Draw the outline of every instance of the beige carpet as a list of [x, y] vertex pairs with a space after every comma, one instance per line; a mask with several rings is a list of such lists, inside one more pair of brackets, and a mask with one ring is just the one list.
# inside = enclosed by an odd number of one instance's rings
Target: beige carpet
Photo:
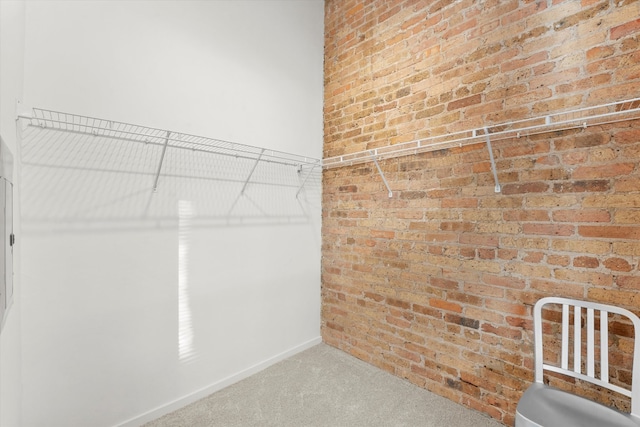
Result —
[[298, 427], [304, 426], [333, 427], [373, 427], [417, 426], [428, 427], [494, 427], [502, 425], [482, 414], [459, 405], [367, 364], [343, 352], [324, 344], [320, 344], [188, 406], [145, 425], [149, 427], [259, 426]]

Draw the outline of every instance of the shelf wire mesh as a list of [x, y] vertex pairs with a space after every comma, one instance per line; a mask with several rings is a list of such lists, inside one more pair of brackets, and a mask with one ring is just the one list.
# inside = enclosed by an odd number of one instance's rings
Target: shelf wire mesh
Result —
[[492, 141], [512, 139], [544, 133], [606, 124], [629, 120], [640, 119], [640, 97], [626, 100], [568, 111], [553, 113], [537, 117], [497, 124], [488, 124], [485, 128], [465, 130], [377, 148], [325, 158], [323, 160], [323, 168], [331, 168], [354, 165], [372, 161], [372, 157], [378, 160], [391, 158], [454, 147], [484, 142], [488, 132]]
[[22, 116], [21, 141], [24, 222], [38, 230], [84, 227], [88, 225], [106, 227], [147, 224], [174, 224], [177, 220], [179, 200], [190, 200], [194, 209], [194, 221], [212, 225], [279, 223], [297, 223], [309, 221], [309, 205], [320, 206], [321, 168], [317, 168], [319, 160], [278, 151], [124, 123], [35, 108], [31, 117]]

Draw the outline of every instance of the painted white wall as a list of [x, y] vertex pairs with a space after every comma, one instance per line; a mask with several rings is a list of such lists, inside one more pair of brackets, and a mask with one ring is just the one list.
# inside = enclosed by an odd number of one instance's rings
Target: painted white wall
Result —
[[[134, 227], [122, 227], [116, 220], [108, 230], [78, 221], [67, 229], [33, 227], [32, 218], [47, 221], [64, 214], [53, 199], [69, 198], [69, 212], [81, 212], [87, 201], [78, 197], [77, 182], [97, 187], [92, 200], [112, 205], [120, 190], [126, 196], [130, 181], [95, 172], [25, 165], [24, 176], [22, 335], [23, 426], [84, 426], [137, 425], [319, 341], [320, 303], [320, 203], [305, 204], [306, 220], [292, 224], [237, 226], [191, 226], [175, 205], [173, 225], [159, 227], [143, 221]], [[323, 1], [264, 1], [226, 1], [28, 2], [26, 15], [25, 81], [24, 104], [222, 139], [321, 158], [322, 138]], [[197, 213], [201, 199], [216, 200], [217, 194], [195, 195], [175, 184], [176, 197], [193, 203]], [[57, 182], [53, 198], [45, 183]], [[272, 197], [267, 187], [259, 197]]]
[[322, 82], [323, 44], [323, 4], [322, 0], [124, 1], [56, 1], [29, 1], [25, 99], [30, 105], [189, 133], [321, 158], [321, 111], [323, 98], [319, 96]]
[[[16, 159], [16, 102], [22, 99], [25, 32], [25, 3], [21, 1], [4, 1], [0, 2], [0, 134]], [[14, 252], [14, 287], [13, 304], [10, 308], [0, 339], [0, 426], [20, 426], [21, 404], [21, 321], [20, 251], [21, 243], [18, 239]], [[19, 200], [19, 186], [16, 180], [19, 174], [14, 168], [14, 193], [16, 201]], [[14, 231], [20, 237], [20, 219], [17, 214], [14, 220]], [[20, 204], [16, 202], [15, 209], [19, 213]]]

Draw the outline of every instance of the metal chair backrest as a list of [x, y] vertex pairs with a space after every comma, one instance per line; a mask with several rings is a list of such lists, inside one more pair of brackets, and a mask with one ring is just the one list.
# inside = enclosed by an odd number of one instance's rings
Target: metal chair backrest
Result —
[[[622, 394], [631, 398], [631, 415], [640, 416], [640, 353], [640, 318], [628, 310], [608, 305], [558, 297], [547, 297], [539, 300], [534, 307], [535, 371], [535, 382], [543, 383], [543, 370], [555, 372], [586, 381]], [[611, 383], [609, 375], [609, 313], [614, 313], [628, 318], [634, 326], [634, 347], [631, 390]], [[557, 304], [562, 306], [561, 343], [560, 366], [545, 363], [543, 357], [543, 339], [542, 308], [548, 304]], [[598, 311], [600, 319], [599, 326], [600, 332], [599, 347], [600, 372], [597, 377], [595, 366], [597, 346], [595, 321]], [[582, 316], [586, 309], [586, 358], [583, 369]], [[570, 333], [573, 337], [573, 350], [572, 365], [570, 370], [570, 347], [569, 343]], [[570, 322], [573, 315], [573, 333], [570, 332]]]

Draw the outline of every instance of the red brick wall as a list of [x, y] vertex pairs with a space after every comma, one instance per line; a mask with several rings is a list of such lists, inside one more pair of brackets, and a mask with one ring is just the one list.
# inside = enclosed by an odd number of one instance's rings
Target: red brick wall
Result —
[[[609, 302], [640, 312], [640, 120], [496, 141], [493, 145], [502, 193], [495, 193], [487, 148], [483, 142], [380, 161], [395, 197], [390, 198], [373, 162], [325, 170], [323, 184], [323, 339], [328, 343], [425, 388], [486, 413], [510, 426], [518, 399], [532, 379], [531, 305], [542, 296], [554, 295]], [[325, 24], [325, 158], [437, 135], [640, 96], [640, 2], [627, 0], [609, 1], [441, 1], [327, 0]], [[624, 399], [612, 403], [624, 408]]]

